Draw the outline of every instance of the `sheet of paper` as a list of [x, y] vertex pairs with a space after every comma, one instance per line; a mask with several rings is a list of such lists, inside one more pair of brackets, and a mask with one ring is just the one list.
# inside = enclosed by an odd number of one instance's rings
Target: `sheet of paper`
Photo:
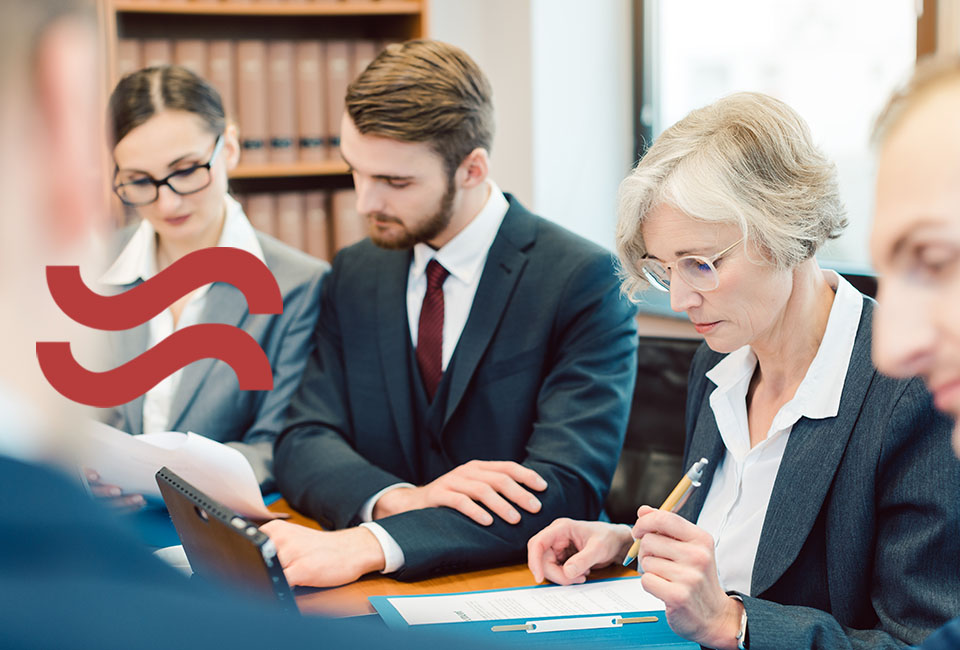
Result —
[[409, 625], [536, 618], [564, 616], [610, 614], [640, 611], [664, 611], [664, 603], [644, 590], [639, 577], [615, 580], [590, 582], [581, 585], [542, 587], [416, 597], [397, 597], [388, 599]]
[[118, 486], [126, 492], [161, 498], [155, 478], [156, 471], [165, 466], [198, 489], [219, 502], [245, 516], [258, 519], [271, 519], [279, 517], [266, 508], [252, 468], [242, 454], [237, 450], [194, 433], [165, 432], [133, 436], [100, 422], [89, 421], [85, 446], [80, 455], [80, 464], [98, 471], [103, 483]]

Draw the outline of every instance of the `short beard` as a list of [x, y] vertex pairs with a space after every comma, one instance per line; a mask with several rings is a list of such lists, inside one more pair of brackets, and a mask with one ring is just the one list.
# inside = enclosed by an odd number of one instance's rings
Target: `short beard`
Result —
[[409, 250], [419, 243], [424, 243], [434, 239], [442, 233], [449, 225], [453, 216], [453, 204], [456, 192], [453, 174], [448, 177], [446, 188], [436, 212], [413, 230], [407, 229], [402, 223], [389, 217], [384, 220], [401, 226], [404, 230], [400, 237], [390, 238], [384, 238], [380, 236], [372, 220], [379, 216], [384, 216], [375, 213], [366, 215], [370, 222], [369, 229], [369, 235], [372, 242], [380, 248], [392, 250]]

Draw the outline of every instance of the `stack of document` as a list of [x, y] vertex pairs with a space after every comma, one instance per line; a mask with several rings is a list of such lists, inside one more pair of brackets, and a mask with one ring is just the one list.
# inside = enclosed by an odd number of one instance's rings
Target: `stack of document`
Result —
[[[459, 631], [474, 636], [481, 636], [494, 643], [534, 648], [574, 647], [699, 649], [699, 645], [677, 636], [666, 622], [664, 602], [644, 591], [640, 577], [596, 581], [570, 586], [546, 586], [422, 596], [379, 596], [368, 599], [387, 625], [395, 629], [405, 629], [414, 626], [434, 627], [448, 633]], [[650, 622], [624, 624], [638, 616]]]

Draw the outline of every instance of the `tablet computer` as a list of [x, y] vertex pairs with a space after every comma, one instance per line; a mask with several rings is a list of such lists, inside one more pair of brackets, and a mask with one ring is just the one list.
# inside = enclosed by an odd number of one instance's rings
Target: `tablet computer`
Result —
[[292, 591], [286, 580], [272, 540], [251, 521], [201, 492], [164, 466], [156, 474], [156, 480], [193, 572], [201, 578], [226, 583], [229, 587], [275, 602], [283, 609], [294, 612], [298, 611]]

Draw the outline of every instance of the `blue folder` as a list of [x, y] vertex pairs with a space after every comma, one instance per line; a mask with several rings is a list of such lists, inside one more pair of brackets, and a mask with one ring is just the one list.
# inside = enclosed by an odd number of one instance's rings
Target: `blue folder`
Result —
[[[650, 615], [658, 616], [659, 620], [654, 623], [627, 624], [622, 627], [534, 633], [524, 631], [492, 632], [492, 626], [497, 625], [523, 624], [530, 620], [547, 620], [551, 618], [581, 618], [577, 617], [542, 617], [428, 624], [414, 626], [420, 631], [433, 630], [442, 632], [447, 636], [462, 634], [476, 639], [482, 637], [485, 643], [526, 648], [653, 648], [699, 650], [699, 645], [681, 638], [670, 629], [662, 612], [624, 611], [614, 613], [627, 617]], [[420, 598], [424, 596], [373, 596], [368, 599], [383, 620], [391, 629], [404, 630], [414, 627], [409, 625], [389, 600], [403, 598]], [[529, 586], [493, 591], [511, 591], [517, 589], [529, 589]], [[628, 579], [632, 578], [612, 578], [611, 580]]]

